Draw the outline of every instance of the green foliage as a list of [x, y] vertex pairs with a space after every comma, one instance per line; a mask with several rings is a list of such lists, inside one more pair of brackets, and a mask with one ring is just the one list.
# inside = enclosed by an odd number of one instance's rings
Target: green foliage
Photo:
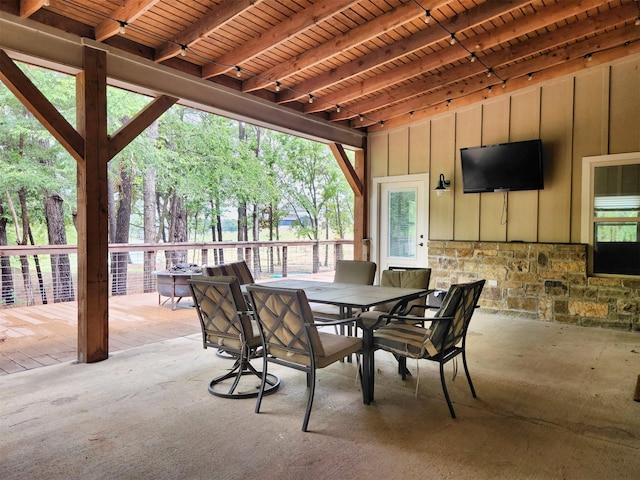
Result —
[[[225, 232], [237, 231], [237, 223], [228, 216], [241, 204], [247, 204], [249, 216], [254, 206], [260, 214], [259, 229], [268, 228], [269, 211], [274, 222], [293, 212], [310, 217], [310, 223], [296, 222], [295, 232], [298, 238], [318, 239], [325, 230], [330, 230], [343, 237], [353, 224], [353, 195], [327, 146], [178, 105], [174, 105], [151, 126], [110, 161], [109, 174], [117, 192], [118, 170], [127, 167], [133, 176], [132, 230], [139, 231], [142, 227], [142, 185], [144, 176], [152, 169], [156, 172], [156, 191], [160, 214], [158, 229], [167, 228], [168, 206], [173, 195], [181, 197], [188, 214], [190, 238], [209, 240], [211, 230], [220, 215]], [[12, 94], [0, 82], [0, 174], [3, 180], [3, 198], [8, 191], [16, 204], [19, 189], [26, 189], [30, 218], [37, 243], [47, 243], [42, 198], [53, 193], [61, 195], [65, 202], [69, 241], [77, 239], [70, 214], [76, 209], [76, 162]], [[71, 76], [24, 65], [20, 66], [69, 123], [75, 125], [75, 79]], [[151, 98], [109, 86], [107, 93], [108, 132], [112, 135], [151, 102]]]

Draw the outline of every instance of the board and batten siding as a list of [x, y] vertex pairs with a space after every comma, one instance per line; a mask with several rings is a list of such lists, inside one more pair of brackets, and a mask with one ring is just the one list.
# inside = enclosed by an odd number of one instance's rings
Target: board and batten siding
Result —
[[[458, 109], [391, 130], [371, 133], [368, 140], [368, 153], [371, 164], [369, 183], [375, 177], [430, 173], [429, 240], [490, 241], [518, 241], [538, 243], [580, 243], [580, 217], [582, 157], [640, 151], [640, 54], [617, 61], [511, 93], [499, 94], [480, 103]], [[542, 138], [548, 162], [545, 166], [545, 189], [540, 191], [512, 192], [504, 193], [463, 194], [459, 148], [522, 140]], [[440, 173], [452, 181], [452, 192], [438, 197], [433, 191]]]

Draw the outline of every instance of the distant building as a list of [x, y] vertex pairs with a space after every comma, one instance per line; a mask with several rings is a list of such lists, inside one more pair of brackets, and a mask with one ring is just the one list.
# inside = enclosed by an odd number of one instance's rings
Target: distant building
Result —
[[309, 215], [302, 215], [298, 216], [294, 214], [290, 214], [280, 219], [279, 224], [278, 222], [279, 227], [290, 227], [295, 224], [301, 223], [302, 225], [307, 227], [311, 225], [311, 221]]

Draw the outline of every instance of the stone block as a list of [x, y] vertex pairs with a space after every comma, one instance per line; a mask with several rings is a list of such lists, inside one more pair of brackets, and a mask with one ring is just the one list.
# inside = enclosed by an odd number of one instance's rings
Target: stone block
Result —
[[514, 281], [526, 283], [535, 283], [539, 281], [537, 275], [533, 273], [527, 272], [512, 272], [514, 273], [509, 273], [508, 278], [510, 281]]
[[538, 305], [538, 298], [532, 297], [507, 297], [507, 308], [514, 310], [537, 311]]
[[561, 323], [576, 325], [580, 325], [580, 317], [569, 315], [560, 314], [556, 313], [555, 317], [555, 321]]
[[529, 272], [530, 270], [530, 266], [528, 261], [512, 261], [507, 263], [507, 267], [510, 271], [523, 272]]
[[549, 264], [549, 258], [546, 252], [538, 252], [537, 257], [537, 262], [539, 266], [543, 267], [547, 267]]
[[604, 304], [592, 302], [569, 300], [568, 309], [569, 314], [573, 315], [577, 315], [581, 317], [607, 318], [609, 313], [609, 304]]
[[564, 300], [555, 300], [554, 298], [553, 302], [553, 306], [556, 316], [559, 314], [563, 315], [567, 315], [568, 313], [568, 301]]
[[507, 278], [507, 271], [506, 267], [497, 265], [487, 265], [483, 264], [479, 266], [478, 273], [481, 278], [489, 279], [501, 281]]
[[614, 277], [588, 277], [588, 283], [590, 286], [609, 287], [621, 287], [621, 279]]
[[544, 296], [539, 298], [538, 303], [538, 319], [545, 321], [553, 321], [553, 301], [550, 297]]
[[554, 280], [546, 280], [544, 283], [544, 291], [547, 295], [558, 296], [564, 296], [568, 295], [569, 289], [567, 283], [562, 281]]

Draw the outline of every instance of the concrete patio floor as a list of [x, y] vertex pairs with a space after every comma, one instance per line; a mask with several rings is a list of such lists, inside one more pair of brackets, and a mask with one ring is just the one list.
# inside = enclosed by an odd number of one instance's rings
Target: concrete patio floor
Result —
[[452, 368], [447, 368], [447, 380], [458, 418], [452, 420], [443, 397], [436, 366], [422, 360], [418, 396], [414, 398], [417, 373], [415, 362], [408, 362], [413, 375], [405, 383], [397, 376], [394, 358], [383, 352], [376, 353], [376, 399], [370, 406], [363, 405], [354, 363], [338, 363], [320, 371], [308, 433], [300, 432], [306, 396], [304, 374], [284, 368], [272, 368], [283, 380], [279, 391], [264, 399], [261, 414], [254, 414], [254, 400], [228, 400], [209, 395], [206, 384], [231, 364], [203, 347], [198, 333], [113, 352], [108, 360], [91, 365], [66, 362], [1, 376], [0, 454], [3, 479], [231, 479], [255, 477], [266, 479], [413, 479], [640, 479], [640, 403], [632, 400], [640, 365], [640, 334], [540, 322], [475, 312], [468, 338], [469, 366], [479, 398], [473, 399], [463, 374], [451, 381]]

